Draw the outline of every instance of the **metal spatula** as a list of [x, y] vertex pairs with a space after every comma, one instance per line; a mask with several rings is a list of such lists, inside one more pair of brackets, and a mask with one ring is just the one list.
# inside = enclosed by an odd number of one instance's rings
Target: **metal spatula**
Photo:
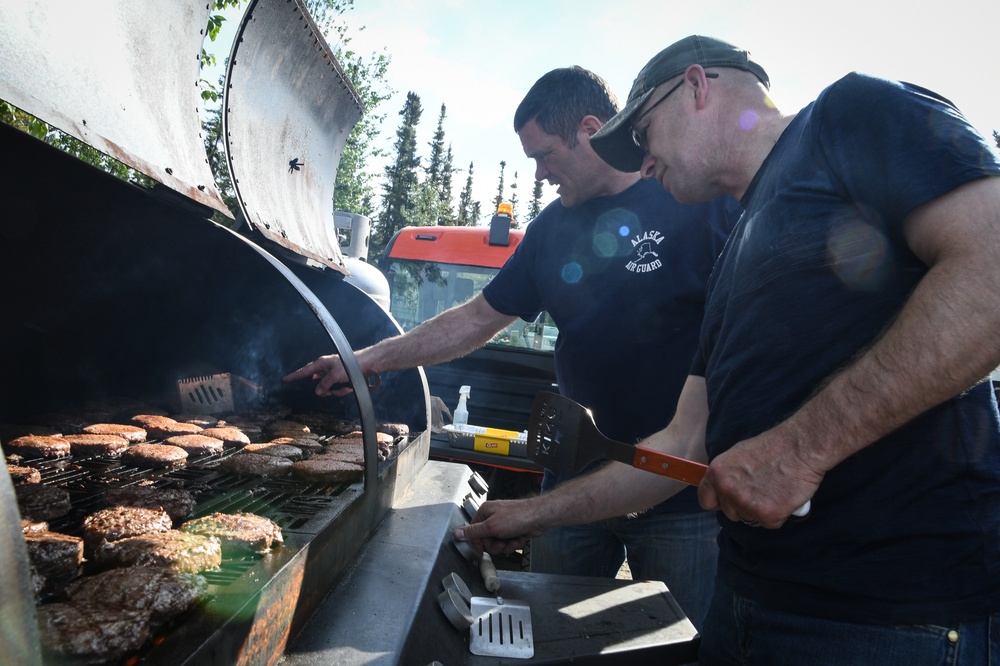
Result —
[[477, 655], [530, 659], [534, 654], [530, 609], [526, 601], [509, 600], [499, 597], [472, 597], [470, 606], [473, 622], [470, 628], [470, 651]]
[[[527, 429], [527, 458], [551, 470], [566, 473], [576, 472], [595, 460], [604, 459], [619, 461], [637, 468], [672, 478], [693, 485], [699, 485], [707, 469], [706, 465], [644, 447], [630, 445], [607, 438], [597, 428], [590, 410], [570, 399], [552, 392], [540, 391], [536, 396]], [[807, 515], [812, 503], [808, 501], [792, 514], [799, 517]]]
[[707, 469], [706, 465], [666, 454], [644, 447], [625, 444], [605, 437], [597, 428], [590, 410], [570, 399], [552, 392], [541, 391], [536, 395], [528, 425], [527, 436], [527, 458], [551, 470], [566, 473], [576, 472], [595, 460], [604, 459], [616, 460], [644, 470], [670, 477], [692, 485], [698, 485]]

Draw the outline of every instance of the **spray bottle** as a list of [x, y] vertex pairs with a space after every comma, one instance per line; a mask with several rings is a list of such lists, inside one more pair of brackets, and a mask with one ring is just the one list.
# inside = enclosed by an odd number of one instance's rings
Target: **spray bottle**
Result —
[[468, 422], [468, 418], [467, 399], [471, 392], [471, 386], [465, 385], [460, 387], [460, 398], [456, 409], [454, 413], [453, 424], [457, 426], [462, 425], [466, 425]]

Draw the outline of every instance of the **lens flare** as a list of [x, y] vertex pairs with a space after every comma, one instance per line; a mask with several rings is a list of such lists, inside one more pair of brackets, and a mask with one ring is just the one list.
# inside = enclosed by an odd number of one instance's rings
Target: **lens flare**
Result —
[[747, 110], [740, 114], [739, 121], [740, 126], [744, 131], [754, 130], [759, 122], [759, 116], [757, 112], [753, 110]]
[[849, 218], [832, 226], [827, 241], [827, 252], [831, 268], [843, 283], [853, 289], [869, 291], [878, 288], [884, 277], [890, 260], [889, 244], [882, 232], [862, 218]]
[[583, 273], [582, 266], [575, 261], [565, 264], [561, 272], [562, 280], [568, 284], [576, 284], [582, 279]]

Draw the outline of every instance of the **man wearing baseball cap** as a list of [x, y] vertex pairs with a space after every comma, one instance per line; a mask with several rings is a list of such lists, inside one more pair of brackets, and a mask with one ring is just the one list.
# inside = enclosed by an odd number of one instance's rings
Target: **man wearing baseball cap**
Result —
[[[701, 664], [996, 664], [1000, 649], [1000, 421], [988, 374], [1000, 361], [1000, 158], [948, 100], [918, 86], [854, 73], [837, 80], [797, 114], [785, 115], [768, 99], [769, 77], [744, 49], [719, 40], [692, 35], [662, 50], [638, 75], [625, 108], [590, 139], [593, 149], [612, 166], [655, 179], [684, 203], [728, 193], [740, 200], [745, 211], [712, 273], [698, 351], [671, 425], [642, 444], [710, 464], [698, 493], [702, 508], [717, 511], [722, 528], [715, 595], [701, 634]], [[472, 523], [455, 536], [497, 553], [548, 527], [633, 512], [677, 491], [679, 483], [612, 462], [602, 469], [535, 500], [484, 504]], [[789, 519], [793, 511], [809, 499], [813, 510], [803, 519]]]

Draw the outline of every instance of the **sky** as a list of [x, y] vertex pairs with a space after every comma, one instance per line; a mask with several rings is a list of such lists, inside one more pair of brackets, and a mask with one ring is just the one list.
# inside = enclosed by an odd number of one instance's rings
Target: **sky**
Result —
[[[705, 0], [685, 3], [664, 0], [355, 0], [355, 8], [344, 15], [352, 40], [350, 47], [358, 53], [384, 52], [392, 57], [387, 79], [396, 94], [375, 111], [387, 115], [378, 145], [391, 152], [407, 91], [418, 93], [424, 111], [418, 129], [418, 154], [426, 160], [442, 103], [446, 104], [445, 135], [453, 150], [454, 167], [464, 169], [454, 177], [456, 199], [466, 179], [465, 167], [474, 162], [474, 194], [488, 216], [497, 190], [501, 160], [506, 161], [507, 198], [516, 171], [520, 216], [525, 217], [534, 185], [534, 163], [525, 157], [512, 127], [513, 111], [538, 77], [556, 67], [580, 65], [604, 77], [623, 105], [637, 73], [660, 49], [691, 33], [721, 38], [746, 48], [770, 75], [772, 100], [785, 112], [794, 113], [835, 80], [852, 70], [917, 83], [950, 99], [988, 139], [1000, 126], [1000, 0], [952, 0], [926, 3], [901, 0]], [[555, 187], [544, 186], [543, 204], [556, 199]], [[370, 168], [381, 179], [384, 162]]]

